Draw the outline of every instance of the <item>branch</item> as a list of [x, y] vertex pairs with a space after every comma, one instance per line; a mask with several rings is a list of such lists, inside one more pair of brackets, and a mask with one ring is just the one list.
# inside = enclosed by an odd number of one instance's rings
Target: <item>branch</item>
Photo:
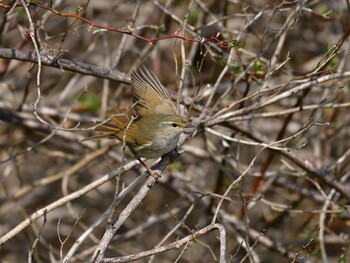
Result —
[[[130, 215], [139, 205], [151, 189], [157, 180], [154, 176], [149, 176], [145, 183], [143, 185], [138, 192], [128, 204], [124, 210], [120, 213], [118, 218], [114, 221], [112, 225], [107, 228], [101, 240], [90, 261], [93, 262], [104, 262], [105, 260], [104, 255], [106, 250], [112, 239], [120, 228], [124, 223]], [[161, 174], [162, 171], [174, 160], [180, 155], [175, 149], [174, 151], [170, 153], [163, 156], [159, 162], [153, 165], [150, 169], [157, 174]], [[178, 146], [181, 146], [184, 142], [191, 134], [182, 134], [179, 141]]]
[[203, 228], [186, 237], [161, 247], [141, 252], [140, 253], [116, 258], [107, 258], [102, 262], [115, 262], [113, 263], [130, 262], [139, 259], [143, 258], [159, 253], [171, 250], [172, 249], [177, 249], [180, 247], [185, 245], [199, 237], [204, 235], [214, 230], [214, 229], [218, 229], [220, 233], [220, 238], [219, 236], [220, 244], [220, 263], [226, 263], [225, 253], [226, 255], [226, 232], [224, 227], [220, 224], [212, 224]]
[[[117, 70], [113, 70], [109, 68], [106, 68], [84, 63], [62, 58], [55, 56], [45, 55], [41, 55], [40, 58], [42, 65], [57, 68], [62, 70], [66, 70], [86, 75], [90, 75], [107, 79], [121, 82], [129, 84], [131, 81], [129, 75], [121, 72]], [[14, 59], [27, 62], [38, 63], [38, 61], [36, 53], [30, 51], [26, 52], [14, 49], [4, 48], [0, 48], [0, 57], [7, 59]]]
[[[14, 228], [0, 238], [0, 247], [9, 240], [16, 236], [19, 233], [43, 216], [47, 216], [47, 213], [76, 199], [84, 195], [102, 185], [115, 177], [120, 173], [120, 169], [117, 169], [107, 174], [95, 181], [89, 184], [83, 188], [68, 195], [38, 210], [32, 214], [24, 220]], [[135, 160], [122, 167], [123, 171], [127, 171], [136, 165], [137, 161]]]
[[[118, 33], [127, 34], [138, 39], [148, 42], [151, 46], [152, 44], [157, 41], [169, 39], [179, 39], [190, 42], [201, 43], [217, 42], [220, 47], [224, 49], [231, 48], [240, 44], [234, 40], [222, 41], [219, 39], [220, 33], [213, 37], [206, 39], [205, 38], [199, 39], [194, 39], [183, 36], [176, 35], [180, 30], [175, 31], [172, 35], [154, 38], [147, 38], [133, 33], [133, 29], [127, 25], [121, 29], [113, 27], [104, 26], [93, 22], [88, 19], [81, 16], [79, 12], [73, 13], [63, 13], [51, 7], [32, 2], [30, 2], [30, 5], [39, 7], [40, 8], [51, 12], [59, 16], [65, 17], [69, 17], [74, 18], [83, 22], [89, 25], [89, 31], [93, 28], [98, 28]], [[0, 6], [9, 9], [13, 7], [9, 5], [1, 4]]]

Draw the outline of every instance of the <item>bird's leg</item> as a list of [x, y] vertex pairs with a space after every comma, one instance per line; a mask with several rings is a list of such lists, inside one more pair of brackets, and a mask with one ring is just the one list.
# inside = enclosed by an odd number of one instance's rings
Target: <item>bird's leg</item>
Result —
[[149, 174], [155, 178], [157, 181], [161, 176], [161, 175], [155, 172], [148, 167], [141, 159], [142, 158], [137, 158], [140, 163], [145, 167]]

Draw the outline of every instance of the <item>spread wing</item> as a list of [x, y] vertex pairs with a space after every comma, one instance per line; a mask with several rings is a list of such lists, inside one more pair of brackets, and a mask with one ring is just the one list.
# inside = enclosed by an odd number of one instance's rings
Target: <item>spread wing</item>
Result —
[[161, 84], [159, 80], [154, 73], [150, 72], [144, 67], [140, 67], [131, 73], [132, 93], [134, 104], [135, 102], [134, 108], [137, 113], [141, 116], [147, 115], [150, 111], [154, 114], [176, 114], [176, 110], [174, 105], [172, 102], [169, 94], [165, 87]]

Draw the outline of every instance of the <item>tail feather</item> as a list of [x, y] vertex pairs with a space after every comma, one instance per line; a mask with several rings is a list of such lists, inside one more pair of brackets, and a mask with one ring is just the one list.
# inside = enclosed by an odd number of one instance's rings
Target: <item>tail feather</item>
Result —
[[127, 127], [128, 127], [128, 131], [126, 135], [126, 142], [133, 141], [131, 136], [136, 133], [136, 129], [135, 125], [129, 125], [132, 119], [132, 113], [135, 111], [131, 111], [113, 109], [106, 112], [106, 114], [110, 119], [110, 121], [104, 124], [99, 125], [95, 129], [96, 132], [101, 133], [96, 135], [86, 138], [80, 141], [97, 140], [111, 138], [122, 140], [124, 138], [124, 134]]
[[101, 140], [102, 139], [114, 138], [116, 136], [112, 133], [108, 133], [104, 134], [100, 134], [88, 137], [81, 140], [80, 141], [80, 142], [89, 141]]

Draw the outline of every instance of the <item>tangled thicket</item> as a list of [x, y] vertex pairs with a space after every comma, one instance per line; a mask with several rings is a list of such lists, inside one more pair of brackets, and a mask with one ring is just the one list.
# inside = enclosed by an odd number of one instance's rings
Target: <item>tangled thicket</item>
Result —
[[[134, 260], [138, 262], [256, 262], [344, 262], [350, 261], [350, 134], [349, 1], [200, 1], [42, 1], [1, 1], [0, 42], [0, 202], [0, 257], [3, 262], [62, 262], [128, 262]], [[96, 122], [105, 118], [104, 113], [109, 108], [130, 106], [130, 70], [141, 64], [153, 69], [164, 85], [180, 94], [174, 96], [183, 114], [191, 117], [198, 126], [197, 131], [179, 148], [183, 151], [174, 162], [167, 156], [153, 167], [162, 174], [159, 180], [146, 176], [143, 168], [120, 142], [109, 140], [98, 142], [80, 142], [91, 133]], [[156, 160], [148, 160], [147, 164], [150, 168]]]

